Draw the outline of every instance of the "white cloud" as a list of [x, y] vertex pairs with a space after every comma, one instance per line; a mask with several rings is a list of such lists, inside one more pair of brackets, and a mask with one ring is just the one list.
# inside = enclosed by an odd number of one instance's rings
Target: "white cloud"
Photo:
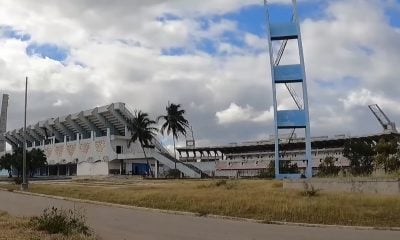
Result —
[[398, 107], [398, 102], [388, 98], [383, 95], [371, 92], [370, 90], [366, 89], [362, 89], [358, 91], [351, 91], [347, 97], [343, 99], [338, 99], [343, 103], [345, 110], [350, 110], [356, 107], [366, 107], [367, 105], [376, 104], [380, 105], [383, 108], [391, 109], [393, 111], [397, 111], [395, 112], [400, 113], [400, 111]]
[[[235, 141], [255, 138], [272, 133], [273, 111], [265, 108], [272, 105], [272, 93], [266, 39], [239, 28], [239, 23], [233, 19], [215, 20], [214, 15], [233, 12], [250, 5], [263, 3], [258, 0], [243, 1], [239, 0], [177, 0], [169, 1], [153, 0], [141, 1], [137, 0], [97, 1], [51, 1], [5, 0], [0, 2], [0, 25], [9, 26], [21, 33], [32, 35], [29, 41], [0, 37], [0, 88], [10, 94], [10, 128], [20, 126], [20, 110], [23, 105], [23, 80], [27, 74], [30, 79], [31, 100], [30, 107], [30, 122], [117, 101], [126, 102], [129, 106], [149, 112], [155, 116], [161, 113], [168, 101], [182, 103], [197, 133], [197, 137], [204, 143]], [[385, 14], [385, 5], [379, 0], [366, 1], [358, 0], [350, 1], [326, 1], [327, 8], [319, 14], [321, 18], [305, 19], [302, 23], [302, 27], [309, 92], [313, 135], [332, 133], [348, 129], [359, 133], [370, 132], [372, 124], [356, 124], [367, 115], [373, 119], [365, 106], [369, 103], [378, 103], [393, 116], [393, 120], [400, 120], [400, 114], [397, 109], [400, 69], [397, 65], [400, 60], [400, 30], [390, 25]], [[42, 43], [52, 43], [68, 49], [70, 55], [62, 62], [27, 55], [26, 47], [33, 42]], [[280, 98], [278, 102], [280, 109], [297, 108], [285, 89], [278, 91]], [[294, 62], [297, 56], [296, 44], [289, 44], [283, 63]], [[217, 50], [216, 54], [205, 53], [197, 45], [207, 38]], [[244, 41], [244, 46], [236, 45], [224, 37], [225, 32], [231, 32], [236, 37]], [[173, 48], [180, 50], [185, 54], [174, 56], [163, 55], [163, 51]], [[384, 1], [392, 6], [399, 6], [395, 1]], [[243, 131], [237, 129], [237, 125], [243, 126]]]
[[229, 107], [226, 109], [222, 111], [216, 113], [216, 116], [219, 124], [224, 124], [241, 122], [250, 120], [253, 111], [253, 107], [247, 106], [243, 108], [239, 106], [234, 103], [231, 103]]
[[260, 123], [261, 122], [272, 122], [274, 113], [272, 107], [268, 110], [263, 112], [261, 111], [257, 111], [252, 107], [248, 105], [245, 107], [238, 106], [237, 104], [233, 103], [231, 103], [229, 107], [227, 109], [220, 111], [216, 113], [218, 124], [229, 124], [234, 123], [247, 122], [247, 121]]

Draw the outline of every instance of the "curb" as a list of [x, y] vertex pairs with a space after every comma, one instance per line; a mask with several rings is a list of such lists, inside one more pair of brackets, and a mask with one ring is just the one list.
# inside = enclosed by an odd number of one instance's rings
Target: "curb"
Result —
[[112, 203], [103, 202], [91, 200], [73, 198], [42, 194], [38, 193], [20, 191], [20, 190], [11, 190], [0, 187], [0, 191], [4, 191], [27, 195], [36, 196], [54, 199], [70, 201], [74, 202], [91, 204], [103, 206], [122, 208], [126, 209], [139, 210], [160, 213], [177, 215], [198, 217], [202, 217], [214, 219], [219, 219], [235, 221], [254, 223], [262, 224], [281, 225], [289, 226], [310, 227], [329, 228], [333, 228], [355, 230], [373, 230], [400, 231], [400, 227], [379, 227], [357, 226], [335, 225], [316, 224], [308, 223], [287, 222], [281, 221], [269, 221], [252, 219], [220, 215], [209, 214], [205, 214], [190, 212], [171, 210], [152, 208], [134, 206]]

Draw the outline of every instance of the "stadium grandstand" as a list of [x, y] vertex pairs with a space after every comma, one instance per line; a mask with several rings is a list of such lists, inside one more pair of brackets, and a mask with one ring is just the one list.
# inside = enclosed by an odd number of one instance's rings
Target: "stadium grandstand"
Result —
[[[131, 134], [128, 129], [128, 122], [134, 115], [126, 108], [124, 103], [112, 103], [112, 104], [63, 116], [47, 119], [28, 126], [26, 133], [28, 151], [34, 148], [42, 149], [46, 155], [48, 165], [35, 171], [35, 176], [74, 176], [126, 174], [143, 175], [153, 172], [156, 177], [165, 175], [169, 169], [176, 167], [185, 177], [201, 178], [201, 170], [177, 160], [154, 138], [152, 148], [146, 148], [147, 159], [146, 160], [139, 143], [128, 144]], [[23, 146], [23, 128], [18, 128], [4, 133], [4, 139], [14, 150]], [[5, 154], [4, 150], [0, 155]], [[146, 164], [148, 159], [150, 164]]]

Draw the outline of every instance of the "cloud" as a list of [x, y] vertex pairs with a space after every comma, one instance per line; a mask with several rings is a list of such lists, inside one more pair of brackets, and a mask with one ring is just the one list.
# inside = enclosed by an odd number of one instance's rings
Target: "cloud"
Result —
[[[138, 0], [94, 1], [5, 0], [0, 2], [0, 27], [0, 58], [0, 89], [10, 94], [9, 129], [21, 126], [21, 112], [23, 101], [24, 77], [29, 76], [29, 123], [118, 101], [125, 102], [131, 108], [149, 112], [152, 117], [162, 114], [168, 101], [182, 104], [195, 131], [197, 141], [206, 144], [255, 139], [273, 133], [272, 90], [265, 33], [241, 26], [248, 18], [238, 19], [231, 16], [251, 6], [252, 10], [260, 12], [260, 19], [253, 18], [246, 26], [264, 25], [262, 1], [222, 0], [176, 0], [170, 1], [152, 0], [142, 1]], [[309, 94], [310, 111], [313, 135], [324, 135], [350, 131], [354, 134], [379, 131], [379, 127], [365, 104], [377, 102], [395, 121], [400, 119], [396, 104], [399, 100], [400, 87], [398, 83], [400, 55], [400, 30], [389, 23], [386, 11], [391, 6], [399, 6], [395, 1], [352, 1], [337, 0], [333, 1], [309, 1], [301, 7], [303, 41]], [[280, 109], [292, 109], [297, 107], [284, 88], [278, 90], [279, 97], [278, 104]], [[298, 61], [296, 42], [289, 44], [282, 64]], [[27, 49], [33, 45], [55, 48], [49, 53], [39, 48], [31, 55]], [[318, 17], [308, 15], [314, 8], [319, 9]], [[61, 58], [57, 55], [55, 50], [60, 50]]]
[[244, 122], [248, 121], [255, 122], [271, 122], [273, 119], [273, 108], [271, 107], [269, 111], [266, 111], [262, 112], [254, 110], [254, 108], [248, 105], [245, 107], [238, 106], [237, 104], [233, 103], [231, 103], [229, 107], [227, 109], [217, 112], [216, 113], [218, 124], [227, 124]]
[[387, 108], [397, 112], [398, 113], [400, 113], [400, 111], [398, 107], [398, 102], [388, 98], [378, 93], [374, 93], [367, 89], [360, 89], [362, 90], [350, 92], [348, 96], [345, 98], [339, 100], [343, 103], [345, 110], [350, 110], [357, 107], [364, 107], [368, 105], [375, 104], [377, 104], [383, 107], [383, 108]]

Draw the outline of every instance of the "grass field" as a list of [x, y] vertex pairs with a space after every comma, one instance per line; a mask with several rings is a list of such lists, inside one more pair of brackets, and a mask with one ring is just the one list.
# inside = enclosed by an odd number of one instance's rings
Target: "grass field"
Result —
[[[38, 184], [31, 184], [30, 191], [39, 193], [85, 199], [152, 208], [195, 212], [201, 215], [213, 214], [256, 219], [267, 222], [274, 221], [283, 221], [309, 223], [366, 226], [385, 227], [400, 227], [400, 197], [368, 194], [344, 193], [327, 193], [321, 192], [316, 196], [310, 197], [302, 195], [303, 191], [282, 189], [282, 182], [267, 180], [233, 180], [229, 181], [215, 180], [158, 180], [112, 181], [79, 180], [67, 183]], [[11, 184], [6, 186], [11, 189], [17, 187]]]
[[66, 236], [45, 234], [47, 233], [34, 230], [29, 223], [29, 218], [19, 218], [13, 217], [4, 212], [0, 212], [0, 240], [24, 240], [28, 239], [33, 240], [87, 240], [95, 238], [87, 237], [82, 235]]

